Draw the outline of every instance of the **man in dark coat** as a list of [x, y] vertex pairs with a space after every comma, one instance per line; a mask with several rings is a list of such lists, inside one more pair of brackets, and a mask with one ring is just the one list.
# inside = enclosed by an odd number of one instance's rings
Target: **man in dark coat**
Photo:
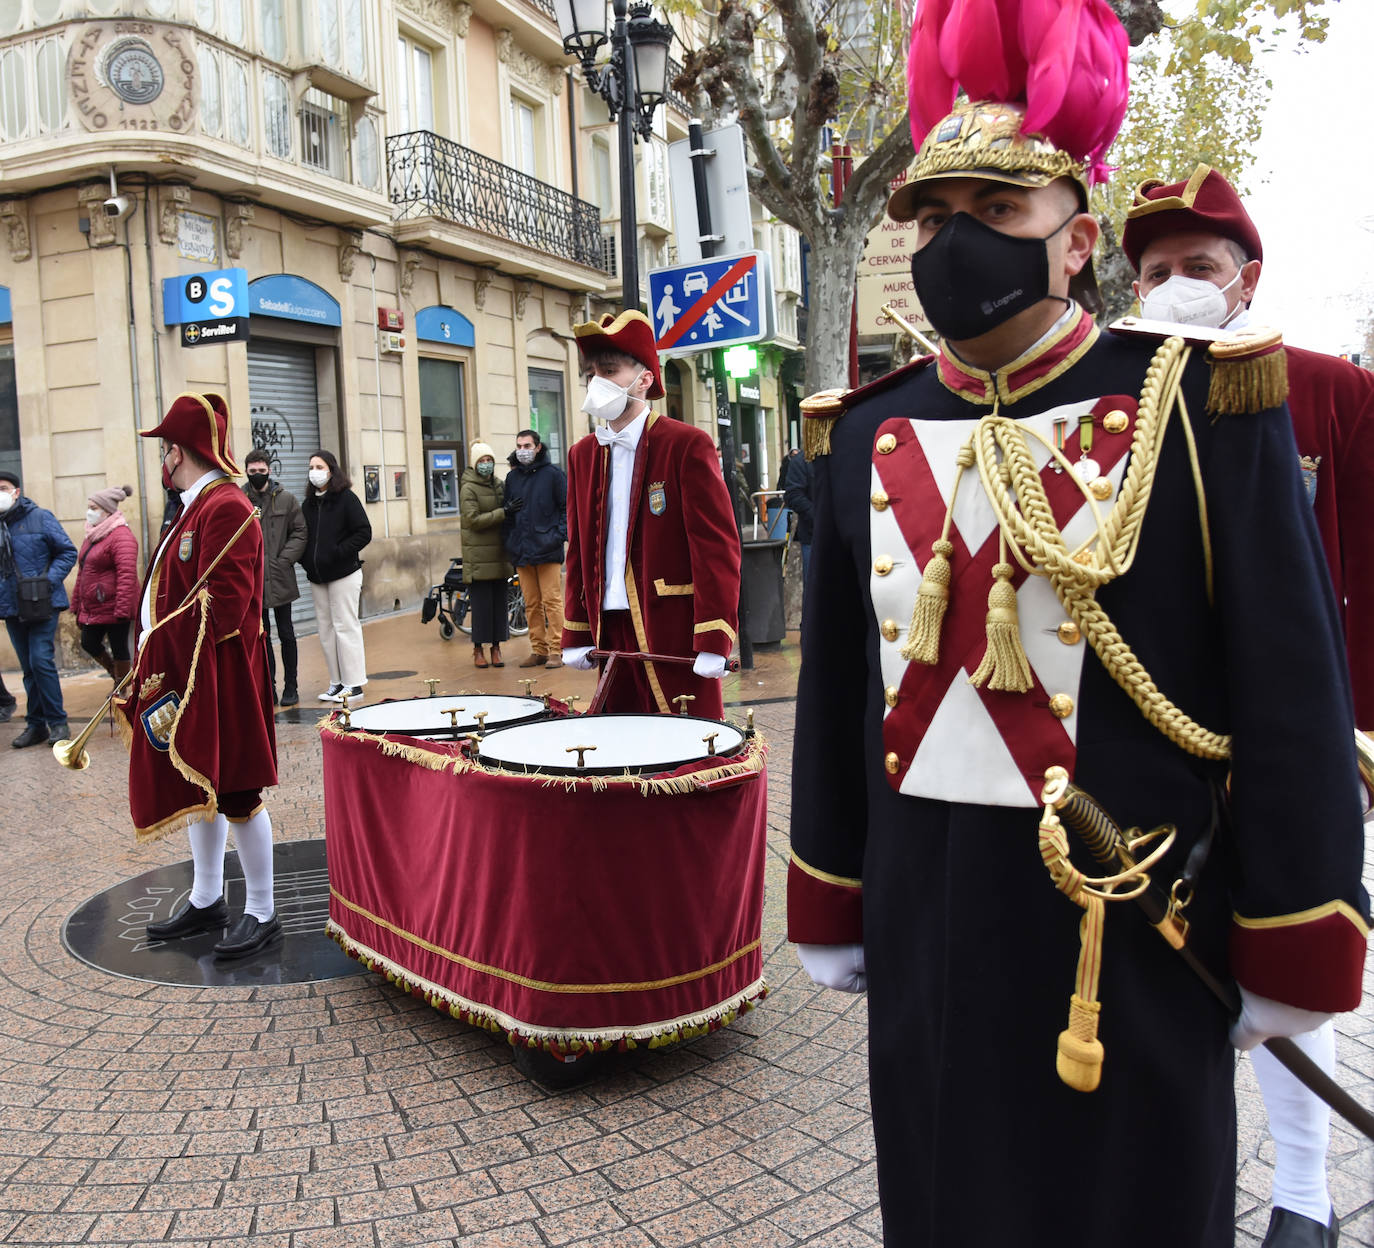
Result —
[[76, 561], [77, 549], [53, 514], [22, 494], [18, 474], [0, 471], [0, 612], [21, 666], [27, 699], [26, 728], [10, 744], [17, 749], [69, 736], [55, 656], [55, 636], [60, 612], [70, 605], [63, 580]]
[[805, 587], [809, 566], [810, 552], [814, 530], [814, 513], [812, 497], [813, 470], [810, 462], [802, 455], [796, 454], [789, 460], [785, 488], [785, 504], [797, 517], [794, 536], [801, 549], [803, 581]]
[[[1023, 133], [1025, 104], [975, 101], [926, 121], [913, 175], [888, 203], [893, 219], [916, 221], [915, 286], [942, 350], [857, 392], [806, 401], [807, 447], [816, 457], [816, 583], [805, 612], [793, 769], [788, 931], [813, 979], [868, 996], [871, 1097], [886, 1242], [909, 1248], [1074, 1242], [1087, 1248], [1223, 1248], [1234, 1241], [1235, 1135], [1231, 1018], [1130, 900], [1102, 904], [1064, 870], [1043, 788], [1052, 766], [1097, 798], [1123, 828], [1176, 828], [1150, 875], [1161, 890], [1189, 888], [1190, 943], [1201, 958], [1234, 974], [1245, 1002], [1236, 1044], [1309, 1030], [1322, 1016], [1358, 1005], [1369, 919], [1349, 695], [1339, 622], [1300, 482], [1274, 342], [1195, 353], [1180, 339], [1143, 341], [1102, 334], [1068, 289], [1088, 265], [1099, 230], [1085, 203], [1096, 147], [1078, 141], [1091, 127], [1065, 124], [1062, 148], [1042, 131]], [[1125, 80], [1124, 38], [1116, 67], [1074, 69], [1087, 81]], [[979, 1216], [987, 1186], [996, 1187], [1006, 1219]], [[915, 33], [913, 64], [929, 51]]]
[[[181, 491], [182, 510], [150, 559], [141, 595], [134, 673], [126, 694], [115, 703], [130, 751], [129, 799], [137, 837], [141, 842], [187, 827], [194, 865], [192, 889], [186, 904], [166, 920], [147, 924], [148, 937], [162, 941], [230, 928], [213, 949], [218, 957], [239, 958], [258, 952], [282, 936], [273, 898], [272, 828], [261, 790], [277, 783], [275, 736], [261, 626], [263, 570], [262, 534], [251, 505], [232, 480], [241, 474], [228, 446], [229, 413], [220, 395], [178, 395], [160, 424], [139, 434], [160, 439], [164, 477]], [[224, 853], [231, 822], [246, 887], [245, 911], [232, 925], [223, 887]]]
[[[1374, 375], [1334, 356], [1286, 347], [1288, 399], [1302, 478], [1320, 535], [1344, 627], [1356, 722], [1367, 731], [1374, 728], [1374, 457]], [[1250, 323], [1249, 304], [1259, 281], [1263, 254], [1261, 238], [1237, 192], [1218, 171], [1199, 164], [1188, 179], [1169, 185], [1152, 179], [1139, 186], [1122, 232], [1122, 247], [1141, 279], [1134, 284], [1145, 318], [1158, 321], [1186, 320], [1185, 334], [1198, 328], [1244, 330]], [[1272, 1215], [1263, 1248], [1334, 1248], [1338, 1232], [1326, 1180], [1329, 1110], [1263, 1048], [1256, 1048], [1251, 1058], [1268, 1112], [1276, 1150]], [[1330, 1074], [1336, 1065], [1333, 1025], [1330, 1021], [1294, 1040]]]
[[[307, 525], [298, 500], [270, 475], [270, 457], [262, 449], [254, 449], [244, 458], [247, 482], [243, 488], [250, 501], [261, 510], [260, 523], [263, 531], [265, 566], [262, 622], [274, 700], [285, 708], [299, 703], [297, 683], [298, 651], [291, 604], [301, 595], [294, 568], [306, 549]], [[283, 681], [281, 698], [276, 698], [275, 659], [272, 647], [271, 618], [275, 615], [282, 653]]]
[[[504, 482], [507, 517], [503, 524], [503, 540], [518, 573], [530, 632], [531, 654], [518, 666], [556, 668], [562, 667], [561, 638], [564, 622], [562, 568], [567, 531], [567, 481], [562, 469], [552, 463], [535, 430], [527, 429], [517, 434], [515, 451], [507, 458], [511, 470]], [[509, 505], [516, 497], [523, 500], [521, 508], [512, 513]]]

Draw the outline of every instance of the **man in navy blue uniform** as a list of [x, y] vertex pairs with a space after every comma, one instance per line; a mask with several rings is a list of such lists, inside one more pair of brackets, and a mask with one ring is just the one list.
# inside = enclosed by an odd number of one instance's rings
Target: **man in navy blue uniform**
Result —
[[[886, 1243], [907, 1248], [1073, 1242], [1091, 1248], [1214, 1248], [1234, 1242], [1235, 1142], [1232, 1019], [1131, 902], [1081, 910], [1055, 889], [1042, 858], [1045, 772], [1058, 766], [1128, 828], [1177, 827], [1177, 838], [1151, 872], [1159, 887], [1187, 880], [1192, 950], [1236, 978], [1245, 1004], [1235, 1044], [1303, 1031], [1358, 1003], [1369, 918], [1350, 697], [1338, 617], [1298, 473], [1276, 339], [1204, 348], [1102, 334], [1078, 301], [1098, 231], [1085, 199], [1095, 150], [1028, 130], [1024, 101], [963, 104], [928, 128], [912, 178], [892, 196], [890, 215], [918, 223], [915, 286], [942, 350], [857, 392], [816, 396], [803, 404], [815, 475], [814, 592], [806, 603], [793, 775], [789, 934], [813, 979], [869, 996], [871, 1092]], [[1055, 1037], [1063, 1028], [1078, 967], [1075, 1015], [1089, 1015], [1105, 1054], [1098, 1073], [1075, 1081], [1056, 1072]], [[981, 1217], [978, 1203], [991, 1183], [1006, 1216]]]

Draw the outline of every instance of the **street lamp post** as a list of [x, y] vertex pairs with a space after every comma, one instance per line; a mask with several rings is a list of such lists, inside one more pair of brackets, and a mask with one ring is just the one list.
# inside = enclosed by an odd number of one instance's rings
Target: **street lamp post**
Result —
[[604, 99], [612, 119], [619, 118], [619, 161], [622, 300], [626, 309], [641, 308], [637, 243], [637, 220], [633, 147], [636, 132], [647, 142], [652, 133], [654, 111], [667, 94], [668, 50], [673, 34], [672, 27], [653, 18], [650, 4], [612, 0], [614, 27], [609, 37], [612, 57], [603, 67], [596, 64], [596, 53], [607, 41], [605, 0], [553, 0], [565, 53], [579, 57], [588, 87]]

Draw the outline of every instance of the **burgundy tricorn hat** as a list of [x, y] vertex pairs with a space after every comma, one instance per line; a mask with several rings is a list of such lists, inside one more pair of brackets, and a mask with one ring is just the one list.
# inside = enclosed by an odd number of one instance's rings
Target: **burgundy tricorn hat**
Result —
[[666, 394], [662, 382], [657, 346], [651, 322], [643, 313], [636, 310], [627, 310], [617, 316], [607, 313], [598, 320], [575, 325], [573, 332], [579, 351], [584, 358], [607, 349], [623, 352], [636, 360], [652, 373], [653, 381], [646, 395], [648, 399], [662, 398]]
[[1160, 238], [1181, 232], [1199, 231], [1218, 235], [1236, 242], [1251, 260], [1262, 260], [1262, 243], [1258, 232], [1236, 191], [1221, 173], [1205, 165], [1198, 165], [1188, 180], [1166, 185], [1157, 179], [1143, 182], [1137, 189], [1122, 232], [1121, 245], [1134, 269], [1139, 272], [1142, 254], [1150, 244]]
[[141, 437], [157, 437], [190, 450], [201, 458], [216, 465], [232, 476], [241, 475], [241, 470], [234, 460], [229, 445], [229, 413], [225, 400], [218, 394], [183, 393], [174, 400], [161, 422], [153, 428], [139, 431]]

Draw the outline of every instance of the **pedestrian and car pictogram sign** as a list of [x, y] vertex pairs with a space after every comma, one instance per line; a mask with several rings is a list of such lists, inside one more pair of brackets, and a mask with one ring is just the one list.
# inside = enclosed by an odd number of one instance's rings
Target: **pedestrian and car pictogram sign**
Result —
[[770, 259], [767, 252], [757, 251], [649, 271], [649, 307], [659, 351], [680, 354], [769, 339], [775, 335], [773, 294]]
[[196, 346], [249, 340], [249, 302], [246, 270], [241, 267], [162, 279], [164, 325], [181, 325], [181, 342], [183, 346]]

